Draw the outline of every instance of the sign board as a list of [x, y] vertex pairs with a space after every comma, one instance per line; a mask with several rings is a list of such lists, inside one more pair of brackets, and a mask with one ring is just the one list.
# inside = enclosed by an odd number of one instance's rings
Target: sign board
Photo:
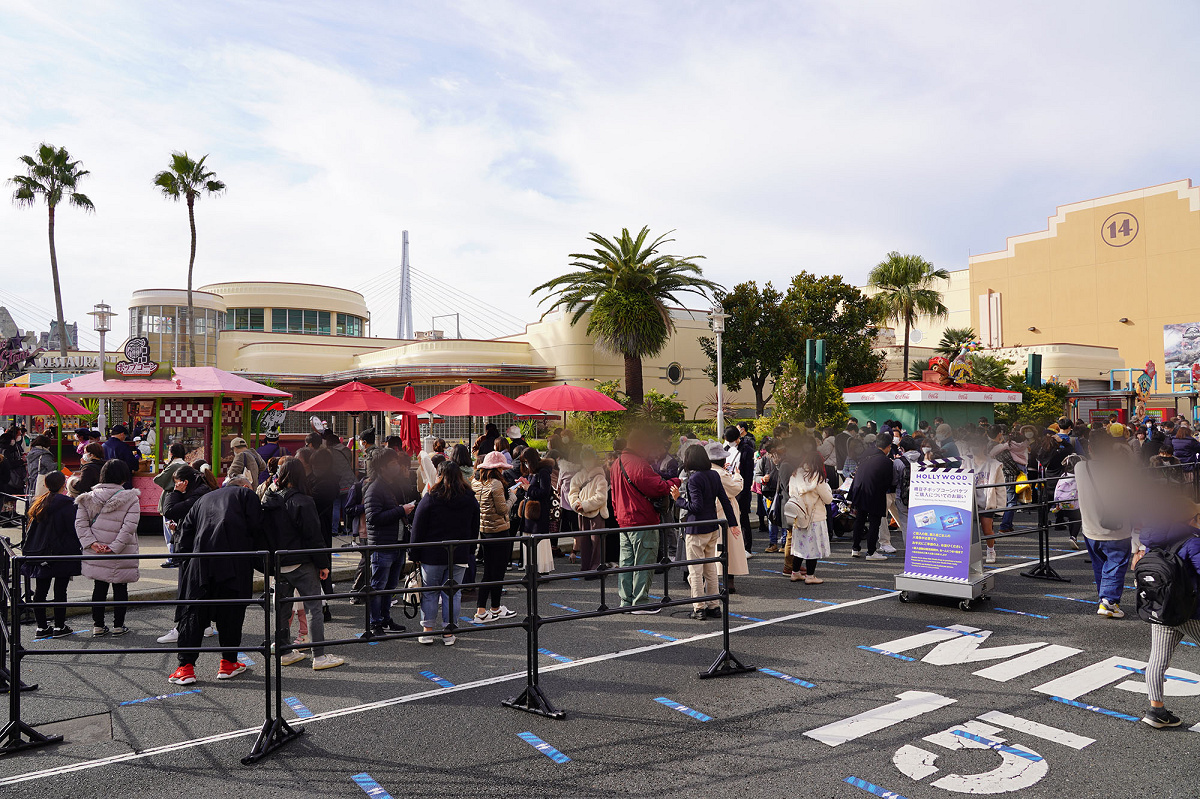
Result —
[[171, 364], [167, 362], [158, 362], [151, 360], [149, 342], [146, 337], [131, 337], [125, 344], [123, 351], [125, 358], [114, 363], [106, 361], [103, 366], [103, 376], [105, 380], [143, 379], [166, 378], [171, 374]]
[[975, 515], [975, 473], [966, 469], [916, 466], [911, 475], [906, 537], [905, 575], [935, 579], [966, 582], [970, 580], [974, 540], [973, 531], [977, 522]]

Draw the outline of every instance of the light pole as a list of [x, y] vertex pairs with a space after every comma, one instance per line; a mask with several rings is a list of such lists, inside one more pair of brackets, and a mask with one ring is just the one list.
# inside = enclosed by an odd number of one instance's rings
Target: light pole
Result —
[[708, 316], [711, 322], [712, 328], [716, 338], [716, 366], [717, 388], [717, 433], [718, 441], [723, 434], [724, 422], [723, 382], [722, 338], [725, 327], [725, 321], [730, 315], [723, 313], [723, 308], [718, 304], [714, 304]]
[[[102, 301], [95, 305], [93, 311], [88, 313], [93, 317], [94, 330], [99, 333], [99, 364], [102, 377], [105, 363], [105, 334], [111, 330], [111, 320], [114, 315], [110, 306]], [[101, 433], [105, 433], [106, 421], [106, 401], [101, 397], [98, 401], [97, 425]]]

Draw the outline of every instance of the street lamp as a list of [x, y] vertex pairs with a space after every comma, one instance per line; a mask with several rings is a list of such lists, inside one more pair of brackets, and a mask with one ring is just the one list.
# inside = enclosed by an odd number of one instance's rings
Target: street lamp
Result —
[[[110, 306], [102, 301], [95, 305], [93, 311], [88, 313], [93, 317], [94, 330], [99, 333], [99, 362], [102, 379], [104, 370], [105, 356], [105, 334], [111, 330], [111, 320], [114, 315]], [[103, 398], [99, 398], [97, 422], [99, 430], [104, 433], [106, 425], [106, 404]]]
[[725, 321], [730, 315], [723, 313], [723, 309], [719, 304], [715, 304], [707, 316], [711, 323], [716, 339], [717, 405], [717, 434], [718, 438], [723, 435], [724, 423], [723, 383], [722, 337], [725, 329]]

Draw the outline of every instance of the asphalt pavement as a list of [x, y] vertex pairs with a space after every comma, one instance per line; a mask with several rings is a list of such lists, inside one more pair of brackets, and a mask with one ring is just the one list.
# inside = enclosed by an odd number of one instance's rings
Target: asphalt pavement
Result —
[[[501, 706], [524, 687], [524, 632], [481, 629], [460, 636], [454, 647], [395, 640], [344, 647], [347, 666], [317, 673], [303, 665], [284, 668], [285, 719], [306, 730], [304, 736], [254, 766], [240, 765], [263, 721], [263, 666], [257, 653], [250, 671], [233, 680], [216, 682], [216, 654], [201, 654], [197, 684], [183, 688], [165, 682], [175, 658], [161, 654], [30, 656], [22, 674], [41, 688], [22, 697], [25, 721], [66, 734], [66, 743], [0, 758], [0, 787], [22, 797], [105, 796], [551, 797], [655, 796], [676, 797], [945, 797], [963, 793], [1007, 793], [1031, 797], [1200, 796], [1200, 699], [1200, 649], [1180, 646], [1167, 704], [1185, 719], [1184, 727], [1158, 732], [1138, 721], [1147, 702], [1137, 671], [1148, 657], [1149, 627], [1132, 615], [1121, 621], [1097, 617], [1087, 557], [1056, 537], [1053, 563], [1070, 584], [1020, 577], [1037, 550], [1032, 539], [1002, 541], [993, 597], [967, 613], [950, 600], [920, 597], [903, 604], [891, 587], [903, 558], [876, 563], [850, 559], [848, 543], [836, 542], [819, 587], [788, 582], [779, 555], [756, 555], [731, 602], [733, 653], [759, 671], [715, 680], [697, 679], [720, 651], [719, 623], [692, 621], [683, 606], [654, 615], [581, 619], [542, 628], [542, 689], [567, 718], [552, 720]], [[567, 579], [541, 589], [543, 613], [570, 614], [597, 606], [598, 584]], [[169, 609], [133, 612], [122, 646], [149, 646], [170, 623]], [[336, 604], [330, 635], [349, 636], [361, 628], [361, 608]], [[42, 651], [113, 644], [83, 636], [31, 644], [25, 627], [26, 646]], [[250, 611], [244, 644], [262, 641], [261, 617]], [[525, 610], [523, 591], [515, 587], [504, 600], [513, 610]], [[673, 599], [686, 594], [680, 575], [668, 586]]]

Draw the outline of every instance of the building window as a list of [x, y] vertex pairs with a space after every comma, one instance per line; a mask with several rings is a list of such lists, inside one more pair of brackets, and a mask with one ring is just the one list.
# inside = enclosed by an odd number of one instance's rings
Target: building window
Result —
[[354, 315], [338, 313], [336, 334], [340, 336], [346, 336], [361, 337], [363, 334], [363, 319]]
[[264, 308], [236, 308], [230, 310], [227, 315], [228, 329], [237, 330], [264, 330]]
[[[301, 333], [327, 335], [331, 335], [331, 312], [311, 309], [296, 309], [274, 308], [271, 315], [271, 331], [279, 333]], [[260, 327], [250, 329], [264, 329]]]
[[683, 380], [684, 374], [681, 364], [674, 362], [667, 367], [666, 374], [668, 380], [671, 384], [676, 385], [680, 384]]

